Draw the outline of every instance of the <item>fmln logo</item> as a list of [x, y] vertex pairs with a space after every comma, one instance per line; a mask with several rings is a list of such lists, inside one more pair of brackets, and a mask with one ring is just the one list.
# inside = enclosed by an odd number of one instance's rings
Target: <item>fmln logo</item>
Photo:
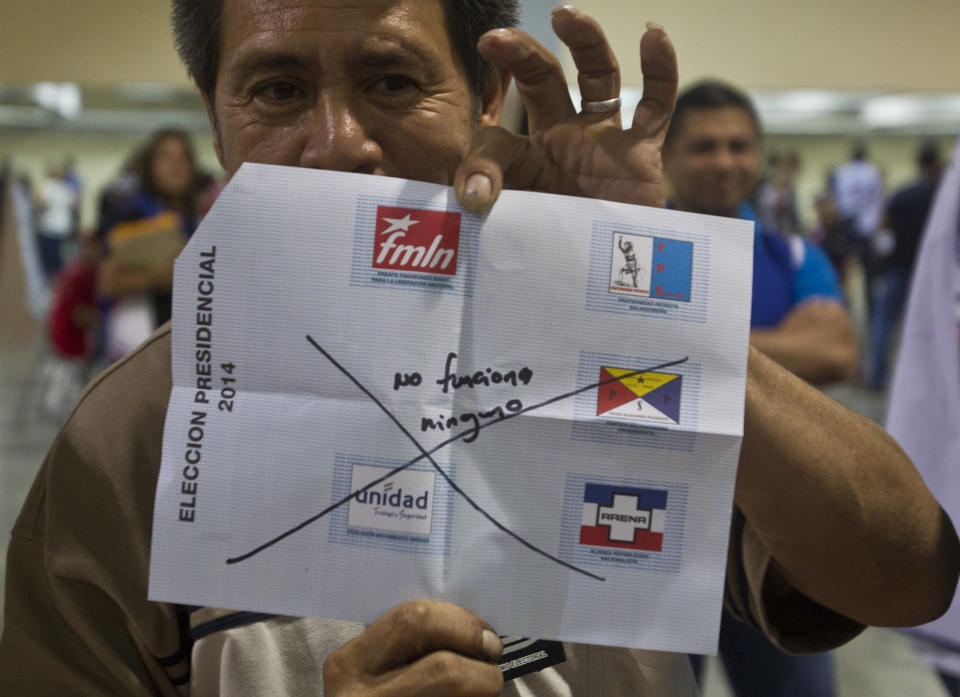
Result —
[[585, 485], [579, 543], [585, 545], [662, 552], [665, 527], [668, 492], [662, 490], [588, 483]]
[[459, 213], [384, 206], [378, 206], [372, 264], [373, 268], [455, 276], [457, 269], [461, 217]]

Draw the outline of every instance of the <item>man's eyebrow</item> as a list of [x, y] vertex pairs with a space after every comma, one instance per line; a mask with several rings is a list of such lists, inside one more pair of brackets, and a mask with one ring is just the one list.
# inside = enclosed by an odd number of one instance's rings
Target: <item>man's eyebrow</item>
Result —
[[367, 68], [379, 68], [392, 66], [417, 64], [436, 65], [442, 60], [435, 52], [417, 44], [406, 42], [391, 42], [387, 45], [369, 46], [362, 47], [355, 56], [354, 62], [357, 66]]
[[282, 53], [257, 51], [244, 55], [233, 64], [231, 72], [242, 79], [246, 77], [260, 72], [283, 71], [290, 70], [299, 71], [309, 69], [314, 61], [293, 53]]

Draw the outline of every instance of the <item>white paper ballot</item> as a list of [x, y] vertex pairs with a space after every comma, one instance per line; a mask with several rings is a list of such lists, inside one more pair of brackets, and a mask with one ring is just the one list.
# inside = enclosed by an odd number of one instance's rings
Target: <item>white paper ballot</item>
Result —
[[173, 388], [167, 415], [154, 516], [150, 585], [152, 600], [279, 614], [370, 621], [395, 605], [418, 596], [446, 600], [471, 610], [504, 634], [673, 651], [716, 652], [734, 482], [742, 434], [752, 275], [752, 223], [586, 199], [505, 191], [487, 217], [473, 216], [460, 207], [451, 188], [397, 179], [262, 165], [241, 167], [176, 264], [172, 345]]

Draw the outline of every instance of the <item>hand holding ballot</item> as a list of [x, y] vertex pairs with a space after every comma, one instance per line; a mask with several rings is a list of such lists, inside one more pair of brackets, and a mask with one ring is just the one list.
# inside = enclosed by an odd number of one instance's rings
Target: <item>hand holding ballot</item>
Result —
[[491, 627], [469, 612], [451, 604], [426, 600], [404, 602], [376, 620], [358, 637], [330, 655], [324, 666], [324, 694], [333, 695], [411, 697], [437, 694], [452, 697], [478, 697], [499, 695], [503, 684], [503, 676], [496, 662], [502, 650], [501, 642]]

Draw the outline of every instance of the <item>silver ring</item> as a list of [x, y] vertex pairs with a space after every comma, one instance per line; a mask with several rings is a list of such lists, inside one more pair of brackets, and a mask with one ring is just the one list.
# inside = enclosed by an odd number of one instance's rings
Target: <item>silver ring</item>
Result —
[[621, 107], [621, 97], [616, 97], [611, 99], [594, 101], [581, 100], [581, 110], [585, 113], [606, 113], [619, 111]]

